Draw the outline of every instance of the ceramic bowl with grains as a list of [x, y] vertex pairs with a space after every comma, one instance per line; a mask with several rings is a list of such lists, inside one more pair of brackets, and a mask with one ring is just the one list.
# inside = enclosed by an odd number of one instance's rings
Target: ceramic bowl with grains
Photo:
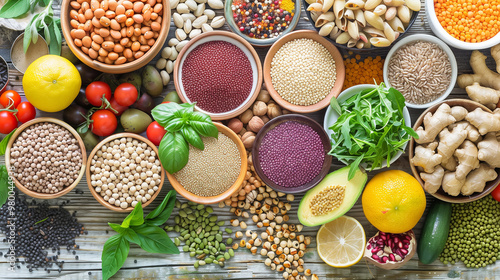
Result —
[[10, 173], [16, 186], [24, 193], [35, 198], [48, 199], [59, 197], [68, 193], [76, 186], [83, 176], [86, 162], [86, 150], [80, 137], [74, 129], [62, 121], [51, 118], [39, 118], [25, 123], [16, 130], [9, 141], [5, 155], [6, 166]]
[[109, 209], [120, 212], [131, 212], [136, 205], [140, 201], [144, 208], [153, 201], [159, 193], [164, 181], [164, 172], [158, 157], [158, 150], [150, 141], [141, 136], [131, 133], [119, 133], [111, 136], [105, 139], [96, 146], [89, 157], [87, 168], [87, 184], [94, 197], [103, 205]]
[[343, 60], [338, 50], [324, 38], [319, 36], [315, 31], [295, 31], [279, 39], [270, 49], [265, 59], [264, 66], [264, 80], [270, 94], [277, 103], [288, 110], [301, 113], [308, 113], [320, 110], [328, 105], [331, 98], [338, 95], [342, 87], [345, 75]]

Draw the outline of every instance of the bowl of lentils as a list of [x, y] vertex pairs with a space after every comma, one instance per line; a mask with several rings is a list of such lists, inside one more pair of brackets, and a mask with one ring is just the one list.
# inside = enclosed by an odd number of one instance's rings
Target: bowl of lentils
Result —
[[303, 115], [293, 114], [280, 116], [266, 123], [257, 135], [252, 150], [252, 159], [257, 175], [262, 179], [265, 184], [278, 191], [286, 193], [295, 193], [304, 192], [314, 187], [325, 177], [329, 170], [333, 158], [328, 153], [331, 147], [329, 138], [322, 126], [312, 119]]
[[288, 33], [273, 44], [266, 56], [263, 68], [264, 81], [271, 96], [280, 106], [291, 111], [299, 113], [309, 113], [318, 111], [328, 106], [331, 98], [340, 95], [345, 76], [345, 70], [342, 57], [338, 49], [327, 40], [316, 32], [311, 30], [301, 30]]
[[189, 145], [189, 160], [186, 166], [178, 172], [171, 174], [167, 172], [167, 176], [174, 189], [182, 196], [191, 201], [201, 204], [211, 204], [220, 202], [231, 197], [234, 193], [239, 191], [245, 178], [247, 170], [247, 156], [245, 148], [241, 140], [236, 133], [227, 127], [219, 123], [214, 123], [219, 132], [218, 138], [206, 137], [202, 137], [205, 148], [202, 151]]
[[271, 46], [276, 40], [294, 30], [300, 18], [301, 10], [301, 1], [293, 0], [272, 0], [256, 2], [247, 0], [229, 0], [225, 2], [224, 12], [226, 20], [230, 29], [254, 46]]
[[238, 116], [251, 106], [257, 97], [262, 83], [262, 68], [260, 59], [252, 46], [246, 41], [233, 33], [225, 31], [212, 31], [214, 32], [203, 33], [187, 43], [180, 52], [174, 66], [174, 84], [181, 100], [188, 103], [196, 103], [196, 109], [208, 115], [214, 120], [225, 120]]
[[13, 134], [7, 145], [5, 156], [6, 166], [17, 188], [31, 197], [43, 199], [50, 199], [62, 196], [74, 189], [84, 175], [86, 162], [86, 150], [82, 140], [76, 130], [66, 123], [57, 119], [44, 117], [29, 121], [20, 126]]
[[143, 207], [148, 206], [158, 195], [163, 185], [165, 177], [165, 172], [158, 157], [158, 151], [156, 146], [147, 139], [139, 135], [132, 133], [119, 133], [106, 138], [97, 145], [92, 151], [89, 157], [86, 169], [87, 184], [92, 194], [97, 201], [107, 208], [119, 212], [129, 212], [133, 210], [137, 203], [141, 202]]

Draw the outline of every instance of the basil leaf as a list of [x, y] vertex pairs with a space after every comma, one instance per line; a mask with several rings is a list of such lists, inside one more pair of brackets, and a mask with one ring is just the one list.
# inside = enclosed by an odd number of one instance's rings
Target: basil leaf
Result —
[[101, 258], [102, 262], [102, 276], [104, 280], [108, 279], [118, 272], [123, 265], [128, 256], [130, 248], [130, 243], [125, 239], [123, 235], [118, 234], [109, 238], [104, 245]]
[[138, 245], [144, 250], [151, 253], [174, 254], [178, 254], [180, 253], [176, 245], [172, 241], [164, 230], [156, 226], [141, 225], [143, 226], [134, 227], [132, 228], [138, 236], [139, 243]]
[[218, 129], [213, 123], [210, 117], [207, 115], [200, 112], [193, 112], [190, 116], [189, 123], [195, 131], [202, 135], [201, 136], [218, 138]]
[[17, 129], [17, 128], [4, 137], [0, 143], [0, 156], [5, 154], [7, 145], [10, 139], [14, 133]]
[[165, 125], [165, 130], [172, 132], [176, 132], [180, 130], [184, 125], [185, 124], [184, 120], [183, 120], [179, 118], [175, 118], [171, 120], [170, 120], [166, 126]]
[[160, 160], [166, 171], [172, 174], [182, 169], [187, 163], [189, 159], [189, 149], [188, 145], [186, 141], [183, 137], [181, 133], [175, 132], [167, 132], [164, 136], [160, 144], [159, 149]]
[[0, 10], [0, 18], [15, 18], [21, 16], [25, 14], [29, 11], [30, 5], [29, 0], [8, 0]]
[[5, 165], [0, 165], [0, 208], [6, 202], [8, 198], [9, 186], [9, 177], [7, 169]]
[[204, 144], [201, 138], [197, 132], [190, 126], [184, 126], [181, 130], [182, 133], [184, 137], [188, 142], [188, 143], [197, 148], [201, 150], [204, 150]]
[[108, 225], [115, 231], [119, 233], [122, 233], [127, 229], [123, 227], [119, 224], [111, 223], [109, 223], [108, 221]]
[[134, 209], [124, 220], [121, 225], [121, 227], [126, 228], [130, 226], [135, 226], [140, 225], [144, 223], [144, 217], [142, 205], [141, 201], [138, 201], [138, 202], [134, 208]]
[[137, 234], [134, 230], [130, 228], [125, 228], [127, 229], [123, 229], [123, 233], [122, 234], [126, 240], [127, 239], [130, 242], [134, 243], [138, 245], [141, 243], [141, 240]]
[[184, 108], [179, 105], [179, 104], [171, 102], [172, 103], [167, 103], [158, 105], [154, 108], [152, 109], [151, 113], [153, 117], [161, 126], [166, 127], [169, 121], [170, 121], [175, 117], [174, 114], [177, 110]]
[[61, 32], [56, 22], [53, 21], [48, 27], [51, 38], [51, 40], [49, 44], [49, 48], [50, 54], [59, 55], [61, 54], [61, 43], [62, 39], [61, 36]]
[[176, 198], [176, 190], [170, 190], [160, 205], [147, 215], [145, 219], [146, 224], [158, 226], [163, 225], [167, 221], [170, 216], [175, 204]]
[[330, 101], [330, 107], [336, 112], [338, 112], [336, 113], [340, 115], [342, 114], [342, 110], [340, 106], [336, 97], [332, 97]]

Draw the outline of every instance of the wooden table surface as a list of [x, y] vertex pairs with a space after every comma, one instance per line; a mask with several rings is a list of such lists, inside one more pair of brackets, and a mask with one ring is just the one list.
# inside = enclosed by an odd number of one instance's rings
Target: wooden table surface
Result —
[[[49, 274], [42, 270], [30, 273], [24, 268], [9, 273], [5, 257], [0, 258], [0, 279], [45, 279], [49, 278], [68, 279], [101, 279], [101, 252], [103, 244], [114, 232], [107, 226], [107, 222], [119, 223], [126, 215], [110, 211], [98, 203], [92, 196], [84, 177], [75, 190], [61, 198], [49, 201], [54, 205], [66, 200], [71, 202], [64, 207], [71, 212], [77, 211], [78, 221], [84, 224], [89, 233], [76, 239], [81, 248], [77, 251], [78, 261], [65, 250], [61, 250], [60, 260], [65, 260], [64, 269], [61, 273], [53, 272]], [[129, 256], [124, 266], [112, 279], [283, 279], [280, 273], [272, 271], [264, 265], [264, 257], [251, 255], [249, 251], [241, 248], [236, 251], [236, 256], [228, 261], [223, 269], [216, 265], [208, 265], [195, 270], [192, 265], [196, 259], [183, 252], [178, 255], [170, 255], [152, 254], [145, 252], [137, 246], [132, 245]], [[304, 267], [310, 269], [322, 279], [377, 279], [381, 278], [400, 279], [427, 279], [431, 278], [442, 279], [459, 277], [465, 279], [500, 279], [500, 263], [477, 269], [468, 269], [461, 263], [453, 265], [443, 265], [439, 260], [429, 265], [419, 264], [417, 255], [401, 269], [388, 271], [369, 265], [363, 260], [351, 267], [342, 269], [330, 267], [322, 262], [316, 251], [315, 237], [307, 250]], [[0, 28], [0, 55], [5, 57], [11, 67], [9, 51], [13, 41], [20, 33]], [[374, 236], [376, 230], [366, 219], [363, 213], [360, 199], [347, 214], [362, 223], [368, 237]], [[468, 63], [471, 52], [453, 49], [458, 63], [458, 74], [472, 72]], [[408, 33], [413, 34], [421, 33], [432, 34], [426, 20], [425, 11], [422, 10], [413, 26]], [[8, 88], [22, 93], [22, 74], [10, 67], [11, 80]], [[390, 168], [403, 170], [411, 174], [407, 152]], [[233, 218], [233, 214], [229, 213], [229, 208], [219, 208], [214, 204], [215, 213], [222, 219], [228, 221]], [[167, 180], [161, 193], [153, 204], [146, 208], [146, 212], [156, 207], [171, 187]], [[303, 10], [300, 21], [296, 29], [312, 29]], [[291, 213], [291, 222], [298, 223], [296, 212], [301, 195], [297, 195]], [[448, 98], [467, 98], [464, 90], [456, 87]], [[314, 237], [319, 227], [305, 227], [303, 233]], [[321, 123], [325, 112], [323, 110], [309, 115]], [[412, 121], [416, 120], [423, 110], [409, 109]], [[46, 116], [60, 118], [62, 113], [47, 113], [37, 112], [37, 117]], [[262, 63], [268, 48], [258, 48]], [[331, 172], [344, 165], [334, 159]], [[365, 55], [386, 55], [388, 50], [371, 52]], [[423, 223], [422, 219], [415, 228], [418, 237]], [[168, 39], [174, 36], [175, 27], [172, 22]], [[0, 242], [0, 252], [6, 252], [7, 244]], [[164, 93], [174, 89], [173, 82], [170, 82]], [[488, 66], [493, 69], [494, 63], [493, 59], [488, 59]], [[255, 225], [249, 220], [249, 229], [256, 229]], [[428, 206], [433, 199], [427, 194]], [[59, 7], [55, 7], [55, 14], [59, 15]], [[3, 155], [0, 159], [0, 164], [5, 164]], [[370, 178], [378, 172], [369, 172]], [[483, 51], [489, 54], [489, 49]], [[344, 55], [349, 54], [341, 50]], [[181, 201], [185, 200], [178, 196]]]

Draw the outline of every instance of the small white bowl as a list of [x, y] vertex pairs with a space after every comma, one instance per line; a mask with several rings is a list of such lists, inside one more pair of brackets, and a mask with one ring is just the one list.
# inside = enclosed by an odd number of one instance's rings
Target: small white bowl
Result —
[[457, 78], [458, 71], [457, 62], [455, 57], [452, 51], [449, 46], [435, 36], [423, 34], [416, 34], [404, 38], [397, 42], [390, 50], [385, 60], [383, 70], [383, 74], [384, 82], [387, 87], [391, 87], [388, 75], [388, 68], [390, 60], [396, 51], [405, 45], [412, 42], [419, 41], [424, 41], [437, 44], [447, 55], [449, 59], [451, 66], [451, 77], [450, 84], [444, 93], [436, 99], [430, 102], [422, 104], [413, 104], [405, 101], [406, 106], [417, 109], [425, 109], [430, 107], [436, 104], [441, 102], [447, 98], [453, 89], [455, 85]]
[[482, 42], [476, 43], [471, 43], [465, 42], [455, 38], [448, 33], [441, 25], [439, 21], [436, 16], [434, 6], [434, 0], [425, 0], [425, 7], [427, 20], [434, 34], [451, 46], [459, 49], [470, 50], [476, 50], [489, 48], [500, 43], [500, 32], [493, 37], [488, 40]]
[[[367, 84], [362, 84], [348, 88], [342, 92], [340, 94], [337, 98], [339, 104], [341, 104], [349, 98], [362, 91], [366, 89], [373, 89], [378, 87], [377, 85]], [[334, 132], [330, 128], [337, 120], [340, 116], [328, 105], [325, 115], [324, 119], [323, 126], [327, 134], [331, 137]], [[403, 116], [406, 126], [411, 127], [411, 120], [409, 112], [406, 106], [403, 109]], [[390, 164], [393, 164], [403, 153], [401, 150], [391, 159]], [[365, 162], [360, 165], [365, 169], [369, 170], [371, 168]], [[375, 168], [372, 170], [376, 170], [387, 167], [387, 162], [384, 162], [381, 167]], [[402, 148], [403, 151], [406, 149], [408, 142], [406, 142]], [[348, 165], [348, 163], [342, 160], [339, 160], [344, 164]]]

